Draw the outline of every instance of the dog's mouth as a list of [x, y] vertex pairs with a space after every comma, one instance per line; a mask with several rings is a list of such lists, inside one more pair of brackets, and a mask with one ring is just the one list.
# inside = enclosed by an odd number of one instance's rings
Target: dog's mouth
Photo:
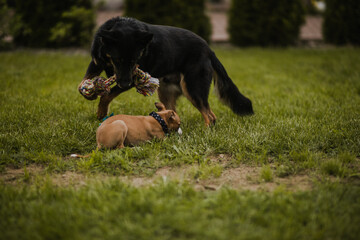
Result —
[[[117, 86], [121, 88], [122, 89], [129, 89], [133, 87], [134, 87], [135, 78], [136, 78], [135, 70], [138, 65], [135, 65], [129, 72], [127, 71], [123, 71], [115, 70], [118, 72], [115, 74], [116, 78]], [[123, 74], [124, 73], [126, 74]]]
[[122, 79], [121, 77], [116, 79], [117, 86], [122, 89], [125, 90], [132, 88], [134, 85], [134, 84], [133, 75], [130, 79], [132, 80], [126, 79], [125, 81], [123, 77]]
[[175, 132], [179, 134], [180, 136], [182, 134], [182, 130], [180, 126], [180, 123], [177, 127], [173, 127], [169, 130], [174, 133], [175, 133]]

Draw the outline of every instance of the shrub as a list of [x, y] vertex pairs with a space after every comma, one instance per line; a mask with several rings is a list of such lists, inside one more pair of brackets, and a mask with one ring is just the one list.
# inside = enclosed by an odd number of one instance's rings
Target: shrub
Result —
[[360, 0], [349, 0], [345, 1], [341, 0], [326, 0], [326, 9], [324, 14], [323, 31], [324, 38], [326, 42], [338, 45], [351, 44], [356, 45], [360, 45]]
[[8, 35], [9, 37], [9, 19], [11, 19], [11, 15], [10, 10], [7, 5], [5, 0], [0, 0], [0, 50], [6, 49], [10, 47], [10, 44], [4, 40]]
[[304, 9], [300, 0], [233, 0], [232, 3], [229, 14], [229, 29], [230, 39], [233, 44], [241, 46], [257, 45], [264, 46], [284, 46], [292, 44], [298, 39], [299, 32], [301, 24], [304, 22]]
[[126, 0], [125, 5], [125, 15], [151, 24], [168, 25], [184, 28], [194, 32], [203, 38], [208, 42], [211, 32], [211, 27], [209, 19], [205, 14], [204, 10], [205, 10], [204, 0], [169, 0], [165, 1], [161, 0], [154, 0], [150, 1], [146, 0]]
[[83, 46], [90, 44], [95, 24], [95, 15], [91, 0], [64, 0], [58, 1], [36, 0], [14, 0], [13, 2], [15, 13], [15, 18], [12, 24], [12, 30], [14, 42], [17, 45], [31, 47], [53, 47], [76, 46]]

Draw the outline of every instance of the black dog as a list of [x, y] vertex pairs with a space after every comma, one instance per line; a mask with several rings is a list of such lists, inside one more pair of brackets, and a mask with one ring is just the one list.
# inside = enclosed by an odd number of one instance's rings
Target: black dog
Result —
[[107, 115], [109, 103], [118, 95], [134, 86], [132, 73], [138, 63], [139, 68], [153, 76], [160, 79], [160, 86], [158, 90], [160, 101], [165, 104], [166, 108], [174, 110], [177, 98], [182, 94], [200, 111], [207, 125], [215, 123], [216, 117], [209, 107], [208, 98], [211, 83], [214, 76], [215, 88], [219, 98], [237, 114], [244, 115], [253, 113], [252, 104], [250, 100], [241, 94], [228, 75], [223, 66], [204, 40], [195, 34], [185, 29], [167, 26], [152, 25], [130, 18], [117, 17], [109, 20], [101, 26], [95, 35], [91, 50], [92, 60], [89, 65], [84, 79], [92, 78], [105, 71], [108, 77], [116, 74], [117, 86], [112, 88], [110, 94], [101, 97], [97, 113], [99, 120]]

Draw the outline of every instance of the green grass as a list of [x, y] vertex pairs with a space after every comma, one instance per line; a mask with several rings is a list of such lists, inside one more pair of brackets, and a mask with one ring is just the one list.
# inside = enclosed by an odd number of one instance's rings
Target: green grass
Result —
[[[183, 97], [178, 104], [178, 111], [182, 121], [183, 136], [172, 136], [164, 141], [157, 141], [135, 148], [103, 153], [100, 161], [85, 162], [81, 164], [76, 160], [68, 160], [64, 163], [63, 158], [73, 153], [87, 154], [96, 148], [95, 131], [99, 124], [96, 118], [97, 101], [86, 101], [76, 90], [90, 59], [88, 55], [24, 51], [1, 53], [1, 67], [3, 88], [0, 90], [1, 112], [0, 142], [1, 166], [22, 166], [25, 162], [43, 164], [54, 171], [75, 170], [84, 170], [114, 173], [139, 173], [150, 174], [159, 167], [195, 163], [209, 155], [223, 153], [230, 154], [235, 164], [241, 162], [264, 164], [274, 162], [291, 166], [293, 173], [297, 173], [307, 169], [318, 170], [323, 161], [331, 158], [337, 160], [339, 154], [347, 154], [353, 157], [359, 156], [360, 136], [360, 64], [359, 49], [308, 50], [217, 49], [217, 54], [227, 69], [234, 82], [239, 86], [240, 91], [253, 100], [255, 115], [248, 117], [237, 117], [211, 93], [210, 103], [218, 119], [215, 127], [206, 130], [199, 112]], [[112, 103], [110, 112], [127, 114], [144, 115], [154, 110], [153, 103], [157, 100], [157, 96], [144, 98], [133, 89], [121, 95]], [[125, 162], [123, 167], [119, 166], [119, 161]]]
[[359, 188], [336, 185], [324, 185], [310, 192], [303, 192], [293, 193], [278, 189], [272, 193], [244, 191], [240, 192], [224, 188], [216, 192], [196, 192], [187, 184], [168, 183], [160, 181], [153, 186], [146, 188], [137, 188], [125, 185], [118, 181], [90, 183], [78, 189], [71, 187], [64, 189], [55, 187], [47, 182], [31, 187], [14, 188], [0, 185], [0, 206], [1, 222], [0, 227], [2, 239], [225, 239], [358, 239], [360, 219]]
[[260, 177], [262, 181], [269, 182], [273, 181], [273, 172], [270, 167], [269, 165], [265, 165], [267, 166], [263, 166], [260, 173]]
[[[137, 147], [111, 151], [96, 152], [95, 131], [99, 124], [96, 118], [97, 101], [86, 101], [76, 89], [83, 76], [90, 58], [87, 54], [56, 51], [21, 51], [0, 53], [1, 88], [0, 93], [0, 174], [4, 174], [9, 168], [23, 168], [24, 178], [14, 186], [0, 182], [0, 239], [28, 238], [33, 239], [51, 238], [68, 239], [120, 238], [127, 239], [316, 239], [356, 239], [359, 235], [360, 198], [358, 182], [360, 174], [360, 50], [351, 48], [306, 50], [302, 49], [259, 49], [215, 48], [216, 53], [240, 91], [252, 100], [255, 112], [253, 116], [237, 117], [211, 93], [209, 99], [213, 112], [219, 117], [215, 126], [206, 129], [199, 113], [184, 97], [178, 101], [178, 112], [182, 120], [183, 136], [173, 135], [161, 141], [156, 140]], [[152, 176], [161, 167], [190, 166], [189, 174], [192, 179], [216, 179], [225, 171], [243, 165], [262, 167], [259, 181], [271, 182], [275, 179], [302, 174], [313, 176], [318, 181], [312, 190], [301, 192], [289, 192], [280, 188], [272, 193], [257, 191], [239, 191], [223, 188], [215, 192], [194, 192], [191, 187], [193, 183], [160, 183], [154, 186], [137, 188], [117, 182], [96, 180], [81, 187], [57, 187], [29, 170], [32, 165], [43, 167], [50, 180], [57, 173], [71, 171], [90, 176], [106, 175], [125, 176]], [[146, 115], [153, 110], [157, 96], [143, 97], [133, 89], [117, 97], [110, 106], [110, 111], [119, 114]], [[86, 154], [91, 153], [91, 157], [84, 159], [69, 159], [71, 153]], [[221, 163], [212, 161], [222, 154], [229, 160]]]

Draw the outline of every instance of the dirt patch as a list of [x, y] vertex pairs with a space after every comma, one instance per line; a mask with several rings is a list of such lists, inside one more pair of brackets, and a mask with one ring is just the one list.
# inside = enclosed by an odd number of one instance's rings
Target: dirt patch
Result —
[[219, 178], [213, 178], [205, 180], [198, 180], [197, 183], [199, 189], [201, 185], [204, 189], [216, 190], [224, 186], [236, 189], [247, 190], [259, 190], [272, 191], [281, 186], [287, 189], [292, 191], [303, 190], [310, 190], [312, 187], [312, 180], [310, 176], [306, 175], [294, 175], [283, 178], [274, 177], [272, 181], [268, 182], [261, 179], [260, 175], [261, 167], [253, 167], [245, 165], [240, 165], [239, 167], [226, 169], [224, 170]]
[[225, 166], [229, 163], [230, 163], [232, 158], [231, 155], [227, 154], [221, 154], [217, 155], [211, 155], [208, 157], [211, 163], [220, 164], [220, 165]]
[[55, 174], [51, 175], [51, 179], [50, 177], [52, 183], [57, 186], [81, 186], [86, 185], [86, 182], [93, 178], [92, 177], [88, 177], [87, 175], [79, 173], [67, 171], [67, 172], [60, 174]]
[[[48, 178], [55, 186], [82, 186], [93, 180], [108, 181], [106, 180], [116, 179], [136, 187], [149, 186], [159, 180], [168, 181], [188, 182], [192, 184], [196, 190], [217, 190], [223, 187], [227, 187], [240, 190], [259, 190], [272, 191], [280, 186], [292, 191], [303, 190], [309, 190], [313, 187], [312, 178], [308, 175], [294, 175], [283, 178], [274, 177], [271, 182], [266, 182], [260, 179], [260, 175], [261, 167], [250, 166], [243, 164], [234, 168], [224, 168], [219, 177], [210, 177], [207, 179], [197, 179], [190, 173], [199, 166], [194, 165], [190, 166], [174, 167], [167, 167], [159, 168], [152, 177], [126, 176], [111, 176], [104, 174], [100, 174], [90, 175], [68, 171], [60, 174], [47, 174], [43, 167], [35, 166], [29, 166], [25, 169], [16, 169], [8, 168], [4, 173], [0, 174], [0, 182], [11, 185], [18, 185], [26, 183], [32, 183], [36, 181], [42, 181]], [[225, 166], [229, 159], [224, 155], [218, 162]], [[210, 158], [210, 160], [215, 162], [216, 160]]]
[[[248, 165], [243, 164], [234, 168], [225, 168], [219, 177], [211, 177], [208, 179], [195, 179], [192, 173], [197, 166], [191, 166], [173, 167], [175, 168], [167, 167], [159, 168], [152, 177], [122, 177], [122, 180], [130, 184], [138, 187], [153, 184], [156, 180], [161, 179], [164, 181], [169, 181], [171, 180], [181, 182], [188, 182], [192, 184], [196, 190], [217, 190], [223, 187], [227, 187], [240, 190], [252, 190], [254, 191], [259, 190], [272, 191], [279, 187], [283, 187], [292, 191], [303, 191], [312, 189], [313, 185], [313, 178], [308, 175], [294, 175], [281, 178], [275, 176], [271, 182], [266, 182], [260, 178], [261, 167], [248, 166]], [[224, 157], [221, 162], [223, 166], [227, 165], [228, 158]]]
[[41, 167], [33, 165], [29, 166], [25, 168], [16, 169], [12, 168], [7, 168], [4, 172], [0, 174], [0, 182], [2, 182], [6, 184], [15, 185], [25, 182], [27, 182], [31, 181], [34, 176], [39, 174], [45, 170]]
[[48, 179], [56, 186], [78, 186], [85, 185], [87, 180], [91, 178], [84, 174], [68, 171], [64, 173], [60, 174], [55, 173], [53, 174], [48, 174], [44, 167], [39, 166], [35, 165], [30, 165], [25, 168], [18, 169], [10, 168], [6, 168], [5, 172], [0, 174], [0, 183], [2, 183], [15, 186], [29, 183], [40, 182], [44, 181]]

